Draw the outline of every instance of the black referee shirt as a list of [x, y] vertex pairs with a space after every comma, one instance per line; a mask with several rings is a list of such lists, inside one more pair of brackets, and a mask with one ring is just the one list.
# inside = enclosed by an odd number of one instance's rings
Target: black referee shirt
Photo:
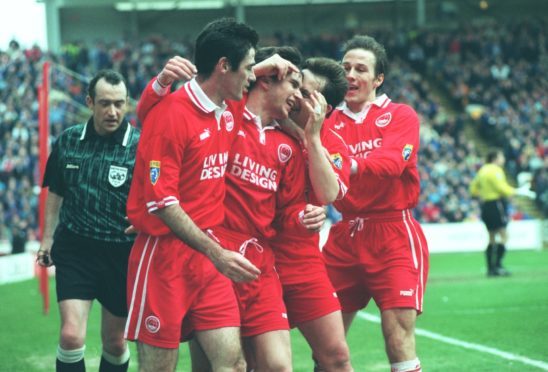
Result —
[[49, 187], [50, 191], [63, 197], [58, 226], [64, 226], [74, 233], [93, 239], [109, 242], [131, 242], [134, 238], [123, 233], [128, 224], [126, 220], [126, 204], [132, 177], [135, 158], [140, 132], [126, 121], [110, 136], [101, 137], [95, 131], [92, 118], [85, 124], [79, 124], [65, 130], [54, 144], [48, 160], [44, 177], [43, 187]]

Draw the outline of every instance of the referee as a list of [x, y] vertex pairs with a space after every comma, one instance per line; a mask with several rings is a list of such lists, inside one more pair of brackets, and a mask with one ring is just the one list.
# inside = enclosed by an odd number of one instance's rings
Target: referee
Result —
[[503, 167], [505, 163], [505, 156], [501, 150], [496, 149], [489, 152], [486, 158], [486, 164], [482, 166], [470, 185], [470, 193], [474, 196], [479, 197], [481, 201], [481, 217], [487, 228], [489, 235], [489, 242], [486, 250], [487, 268], [487, 276], [507, 276], [511, 273], [502, 266], [502, 260], [506, 251], [507, 233], [506, 228], [508, 221], [507, 203], [507, 198], [514, 195], [520, 195], [535, 198], [535, 193], [529, 190], [530, 184], [519, 188], [514, 188], [507, 183]]
[[73, 126], [63, 132], [54, 144], [48, 160], [42, 187], [50, 188], [46, 206], [44, 235], [38, 254], [38, 263], [43, 266], [56, 265], [56, 289], [61, 320], [60, 340], [57, 350], [56, 371], [85, 371], [84, 355], [87, 321], [93, 300], [97, 299], [102, 304], [102, 354], [99, 371], [127, 371], [129, 360], [129, 351], [123, 334], [127, 315], [126, 294], [127, 262], [134, 238], [123, 233], [127, 223], [125, 219], [125, 208], [133, 171], [135, 156], [140, 133], [124, 119], [128, 106], [127, 84], [120, 74], [111, 70], [102, 70], [90, 81], [86, 102], [93, 114], [86, 123]]

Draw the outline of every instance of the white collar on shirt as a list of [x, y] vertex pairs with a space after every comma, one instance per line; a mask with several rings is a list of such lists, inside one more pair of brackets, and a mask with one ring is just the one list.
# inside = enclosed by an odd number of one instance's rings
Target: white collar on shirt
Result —
[[257, 126], [260, 129], [265, 129], [276, 128], [280, 126], [278, 122], [274, 120], [268, 125], [263, 128], [261, 118], [257, 115], [250, 111], [248, 107], [246, 105], [244, 112], [244, 118], [248, 120], [252, 120]]
[[215, 104], [205, 93], [197, 82], [195, 78], [186, 83], [184, 87], [193, 103], [201, 110], [206, 113], [215, 112], [216, 119], [218, 120], [227, 107], [226, 103], [224, 101], [220, 107]]
[[391, 100], [389, 98], [386, 94], [382, 94], [382, 95], [378, 97], [372, 102], [366, 104], [363, 109], [359, 113], [355, 113], [350, 110], [347, 105], [344, 101], [335, 109], [341, 110], [343, 114], [354, 120], [358, 124], [363, 123], [371, 106], [374, 105], [380, 108], [385, 108]]

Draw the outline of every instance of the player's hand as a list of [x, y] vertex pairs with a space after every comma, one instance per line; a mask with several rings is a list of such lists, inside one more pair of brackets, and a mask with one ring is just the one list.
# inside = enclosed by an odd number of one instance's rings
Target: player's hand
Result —
[[518, 188], [517, 187], [515, 194], [519, 196], [522, 196], [533, 199], [536, 199], [536, 192], [530, 190], [530, 184], [526, 184], [522, 186]]
[[36, 261], [40, 266], [47, 267], [51, 266], [54, 264], [51, 258], [50, 254], [52, 245], [53, 245], [53, 239], [49, 238], [44, 238], [40, 247], [37, 253], [37, 256]]
[[311, 204], [307, 204], [305, 208], [301, 213], [301, 222], [304, 227], [308, 230], [313, 231], [319, 231], [323, 225], [327, 217], [326, 212], [324, 208], [320, 206], [316, 206]]
[[176, 81], [186, 81], [191, 80], [193, 76], [197, 74], [197, 70], [194, 64], [188, 60], [182, 57], [178, 56], [174, 56], [168, 61], [160, 73], [157, 78], [161, 86], [166, 87], [170, 85]]
[[221, 249], [216, 257], [212, 257], [212, 261], [216, 268], [224, 275], [235, 282], [248, 282], [257, 279], [261, 272], [256, 266], [252, 264], [249, 260], [239, 253], [224, 249]]
[[[138, 230], [131, 224], [129, 224], [129, 225], [124, 231], [124, 232], [126, 235], [130, 235], [137, 234], [138, 232]], [[126, 215], [125, 219], [127, 223], [128, 222], [129, 223], [129, 219]]]
[[138, 232], [138, 231], [133, 225], [129, 225], [124, 231], [124, 234], [129, 235], [137, 234]]
[[302, 110], [306, 113], [306, 123], [304, 128], [305, 136], [308, 138], [312, 138], [314, 136], [319, 136], [325, 117], [327, 109], [327, 103], [324, 96], [318, 91], [314, 91], [307, 99], [303, 99], [301, 103]]
[[279, 54], [275, 54], [270, 57], [258, 63], [253, 67], [253, 71], [256, 76], [263, 76], [276, 75], [278, 80], [284, 79], [289, 73], [293, 72], [297, 72], [301, 71], [291, 62], [283, 58]]

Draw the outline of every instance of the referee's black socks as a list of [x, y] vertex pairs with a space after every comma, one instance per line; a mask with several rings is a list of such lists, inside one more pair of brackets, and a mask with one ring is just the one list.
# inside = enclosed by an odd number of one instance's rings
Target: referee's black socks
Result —
[[486, 259], [487, 263], [488, 275], [496, 275], [496, 266], [498, 254], [497, 243], [492, 243], [494, 244], [489, 243], [486, 250]]
[[496, 245], [497, 251], [496, 263], [496, 268], [502, 268], [502, 260], [506, 252], [506, 248], [504, 244], [500, 244], [500, 243]]

